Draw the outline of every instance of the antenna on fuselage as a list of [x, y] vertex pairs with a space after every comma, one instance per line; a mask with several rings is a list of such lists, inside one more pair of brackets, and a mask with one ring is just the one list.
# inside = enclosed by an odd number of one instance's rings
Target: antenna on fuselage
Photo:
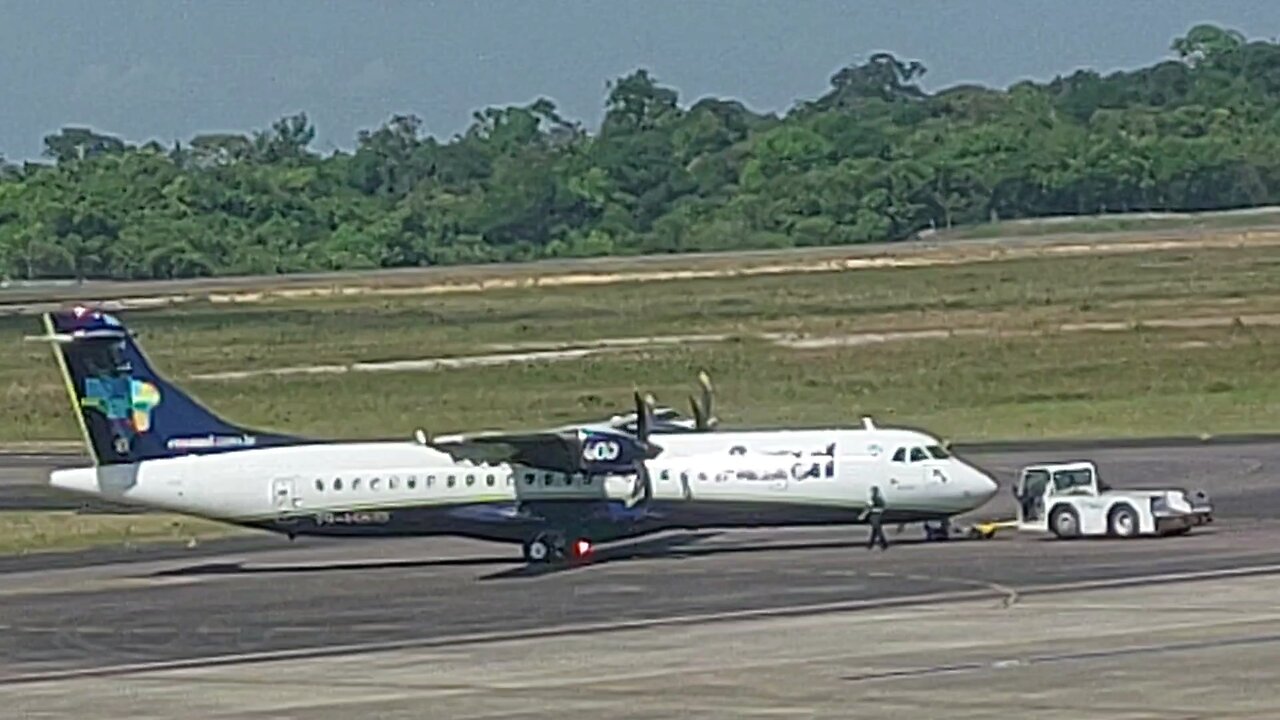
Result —
[[871, 417], [869, 416], [863, 416], [862, 418], [863, 428], [869, 431], [873, 431], [877, 429]]
[[424, 446], [429, 445], [429, 437], [425, 430], [421, 428], [417, 428], [414, 433], [414, 438], [417, 443]]

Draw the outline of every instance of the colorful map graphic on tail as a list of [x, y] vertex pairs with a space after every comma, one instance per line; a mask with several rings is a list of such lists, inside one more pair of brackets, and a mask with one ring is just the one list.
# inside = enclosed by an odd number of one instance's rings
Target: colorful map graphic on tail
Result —
[[125, 377], [112, 378], [108, 377], [94, 377], [85, 379], [84, 398], [80, 401], [83, 407], [96, 409], [112, 421], [127, 421], [135, 432], [148, 432], [151, 424], [151, 411], [161, 402], [161, 396], [156, 386], [150, 383]]

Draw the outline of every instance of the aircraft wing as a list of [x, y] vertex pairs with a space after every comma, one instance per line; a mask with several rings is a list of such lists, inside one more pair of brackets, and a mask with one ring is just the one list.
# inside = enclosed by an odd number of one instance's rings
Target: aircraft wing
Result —
[[652, 423], [648, 407], [637, 391], [635, 398], [640, 420], [636, 434], [609, 427], [575, 427], [529, 432], [499, 432], [428, 439], [423, 432], [419, 441], [452, 456], [454, 460], [481, 463], [507, 463], [571, 474], [578, 473], [597, 474], [640, 472], [643, 461], [656, 457], [663, 450], [649, 441], [649, 433]]
[[571, 473], [577, 471], [579, 465], [576, 438], [569, 432], [548, 432], [483, 434], [430, 442], [432, 447], [447, 453], [455, 460], [479, 463], [510, 463]]

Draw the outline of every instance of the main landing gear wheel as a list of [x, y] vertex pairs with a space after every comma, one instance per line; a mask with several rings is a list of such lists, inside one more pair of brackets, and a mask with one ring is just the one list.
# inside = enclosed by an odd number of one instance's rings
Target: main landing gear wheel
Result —
[[540, 536], [529, 541], [526, 541], [523, 546], [523, 554], [526, 561], [532, 563], [540, 563], [549, 561], [553, 553], [553, 549], [550, 543], [544, 537]]
[[592, 547], [591, 542], [584, 538], [576, 538], [570, 543], [565, 536], [557, 533], [541, 533], [523, 544], [523, 554], [526, 562], [535, 563], [561, 562], [569, 559], [576, 560], [583, 559], [591, 553]]

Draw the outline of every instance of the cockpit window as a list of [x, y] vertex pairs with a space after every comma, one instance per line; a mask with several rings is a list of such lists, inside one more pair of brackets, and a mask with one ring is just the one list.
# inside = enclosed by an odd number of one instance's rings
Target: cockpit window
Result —
[[935, 459], [946, 459], [950, 457], [950, 455], [943, 447], [934, 445], [936, 446], [928, 446], [927, 449], [928, 453]]
[[912, 448], [910, 457], [912, 462], [918, 462], [926, 460], [927, 456], [922, 448], [916, 447]]
[[906, 448], [898, 448], [894, 454], [892, 460], [900, 463], [905, 462], [906, 456]]

